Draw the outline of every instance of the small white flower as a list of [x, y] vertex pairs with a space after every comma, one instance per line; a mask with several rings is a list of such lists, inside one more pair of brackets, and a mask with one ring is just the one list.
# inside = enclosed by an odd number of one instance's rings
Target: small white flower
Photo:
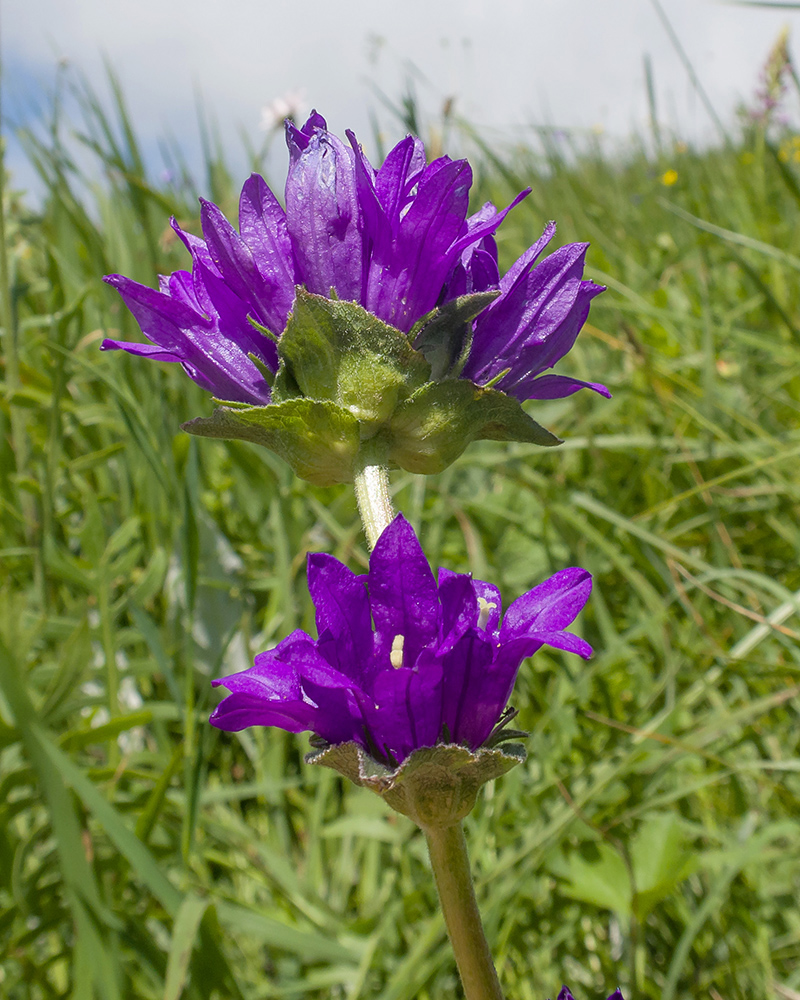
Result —
[[296, 120], [302, 116], [308, 109], [304, 89], [295, 91], [289, 91], [273, 100], [262, 108], [260, 126], [262, 130], [269, 131], [282, 127], [284, 120], [288, 118]]

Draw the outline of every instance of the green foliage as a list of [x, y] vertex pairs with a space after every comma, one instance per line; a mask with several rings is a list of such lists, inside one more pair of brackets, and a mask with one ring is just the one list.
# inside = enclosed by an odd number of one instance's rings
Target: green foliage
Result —
[[[467, 322], [497, 296], [496, 292], [465, 296], [423, 318], [419, 325], [425, 339], [420, 351], [410, 346], [413, 338], [379, 320], [355, 302], [333, 300], [298, 289], [295, 303], [278, 345], [279, 366], [270, 406], [257, 406], [230, 402], [216, 409], [210, 418], [199, 417], [180, 425], [190, 433], [220, 439], [249, 441], [270, 449], [286, 461], [297, 475], [318, 487], [353, 482], [355, 464], [361, 440], [370, 440], [387, 456], [389, 465], [424, 475], [442, 472], [476, 439], [525, 441], [552, 447], [560, 440], [536, 423], [512, 396], [456, 378], [451, 370], [462, 369], [467, 357], [461, 358]], [[430, 381], [434, 362], [444, 381]]]
[[[800, 173], [748, 135], [728, 147], [698, 152], [664, 142], [656, 160], [633, 148], [617, 158], [547, 140], [545, 150], [478, 148], [476, 201], [504, 203], [530, 182], [534, 192], [504, 223], [500, 251], [506, 267], [556, 217], [560, 240], [591, 239], [590, 275], [609, 286], [564, 369], [611, 385], [611, 402], [585, 392], [566, 400], [529, 405], [530, 415], [566, 440], [559, 448], [473, 443], [455, 466], [427, 479], [396, 473], [396, 500], [418, 529], [432, 561], [497, 581], [508, 601], [559, 567], [579, 563], [595, 573], [595, 594], [579, 626], [598, 651], [590, 664], [544, 649], [523, 666], [514, 698], [529, 760], [487, 787], [467, 825], [479, 899], [508, 997], [543, 1000], [567, 980], [581, 995], [605, 995], [618, 980], [628, 998], [789, 998], [800, 989], [800, 883], [799, 566]], [[62, 140], [63, 122], [28, 149], [47, 189], [41, 212], [5, 188], [2, 258], [3, 391], [0, 402], [0, 992], [12, 1000], [309, 997], [441, 1000], [460, 995], [420, 833], [375, 796], [302, 761], [308, 740], [274, 730], [221, 734], [207, 725], [213, 675], [247, 666], [254, 654], [297, 627], [314, 628], [304, 577], [304, 552], [325, 549], [363, 570], [366, 556], [351, 490], [300, 483], [278, 457], [245, 442], [196, 441], [178, 425], [213, 405], [178, 369], [96, 350], [103, 335], [137, 338], [136, 324], [99, 276], [117, 270], [147, 282], [187, 262], [165, 223], [170, 212], [198, 231], [187, 183], [165, 189], [151, 183], [121, 102], [110, 112], [85, 93], [81, 140], [103, 169], [102, 184], [83, 179]], [[220, 161], [211, 158], [203, 191], [232, 211], [236, 194]]]

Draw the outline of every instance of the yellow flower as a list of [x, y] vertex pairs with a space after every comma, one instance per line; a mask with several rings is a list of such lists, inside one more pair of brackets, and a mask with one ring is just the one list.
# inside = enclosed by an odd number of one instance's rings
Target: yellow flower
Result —
[[678, 179], [678, 173], [676, 170], [671, 168], [664, 173], [661, 177], [661, 183], [667, 186], [671, 186], [675, 184]]

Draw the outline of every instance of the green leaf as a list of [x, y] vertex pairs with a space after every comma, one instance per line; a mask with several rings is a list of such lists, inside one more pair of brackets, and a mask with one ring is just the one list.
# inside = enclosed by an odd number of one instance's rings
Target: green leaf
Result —
[[0, 645], [0, 687], [14, 715], [15, 723], [21, 734], [26, 751], [37, 774], [45, 802], [47, 803], [65, 884], [78, 898], [83, 900], [97, 917], [108, 926], [118, 926], [118, 922], [102, 900], [93, 869], [87, 859], [78, 818], [74, 805], [57, 766], [53, 764], [48, 751], [52, 749], [59, 754], [44, 730], [38, 723], [36, 711], [25, 688], [18, 666], [5, 646]]
[[181, 425], [187, 432], [206, 437], [247, 440], [267, 448], [285, 460], [297, 475], [316, 485], [325, 486], [352, 481], [354, 460], [360, 441], [358, 422], [350, 413], [328, 400], [293, 399], [261, 407], [218, 407], [210, 418], [197, 418]]
[[449, 379], [442, 382], [431, 382], [422, 387], [396, 409], [390, 421], [390, 460], [407, 471], [422, 474], [434, 474], [442, 471], [460, 456], [469, 443], [475, 440], [521, 441], [549, 447], [561, 444], [560, 440], [528, 416], [517, 400], [498, 390], [479, 387], [467, 379]]
[[181, 904], [174, 923], [168, 958], [164, 995], [164, 1000], [179, 1000], [188, 978], [190, 960], [204, 914], [208, 908], [210, 901], [189, 892]]
[[126, 858], [138, 877], [169, 914], [176, 915], [181, 902], [180, 892], [163, 873], [147, 848], [126, 824], [118, 811], [100, 792], [85, 773], [60, 749], [47, 739], [40, 727], [36, 725], [34, 733], [44, 753], [58, 773], [63, 787], [67, 785], [74, 790], [87, 810], [95, 817], [119, 852]]
[[694, 857], [684, 848], [684, 838], [678, 818], [672, 813], [660, 813], [649, 816], [637, 832], [631, 844], [631, 858], [636, 886], [636, 897], [634, 904], [638, 919], [643, 922], [657, 903], [668, 897], [689, 874], [694, 866]]
[[220, 901], [217, 905], [220, 921], [228, 932], [246, 934], [273, 948], [278, 948], [312, 961], [357, 961], [357, 954], [354, 949], [343, 944], [327, 934], [306, 931], [289, 925], [250, 907], [227, 901]]
[[470, 322], [500, 294], [500, 289], [461, 296], [447, 303], [418, 322], [409, 335], [409, 339], [431, 365], [431, 378], [436, 381], [446, 377], [458, 377], [468, 358], [472, 339]]
[[602, 842], [597, 845], [599, 858], [593, 861], [588, 861], [579, 853], [573, 853], [569, 859], [569, 883], [563, 887], [564, 893], [572, 898], [586, 902], [599, 907], [611, 910], [626, 919], [630, 917], [632, 891], [629, 873], [620, 855], [608, 843]]
[[178, 771], [183, 762], [184, 754], [184, 747], [179, 743], [174, 749], [171, 758], [160, 775], [136, 821], [135, 834], [146, 845], [166, 799], [166, 795], [173, 777]]
[[[348, 411], [363, 424], [376, 427], [385, 422], [398, 402], [408, 397], [430, 378], [430, 366], [421, 353], [413, 348], [405, 334], [383, 322], [356, 303], [312, 295], [299, 287], [293, 310], [279, 344], [279, 356], [305, 397], [333, 401]], [[276, 385], [276, 401], [280, 402], [281, 380]]]

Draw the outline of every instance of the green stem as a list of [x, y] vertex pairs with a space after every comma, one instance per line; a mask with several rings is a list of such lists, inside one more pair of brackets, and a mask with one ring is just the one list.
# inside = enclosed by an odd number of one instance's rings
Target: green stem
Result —
[[464, 990], [466, 1000], [503, 1000], [503, 996], [483, 929], [473, 888], [465, 840], [461, 824], [448, 827], [425, 830], [432, 867], [449, 936], [452, 945]]
[[378, 438], [373, 438], [362, 443], [355, 461], [354, 488], [360, 514], [370, 549], [374, 547], [383, 530], [389, 525], [395, 515], [389, 491], [389, 478], [385, 444]]

